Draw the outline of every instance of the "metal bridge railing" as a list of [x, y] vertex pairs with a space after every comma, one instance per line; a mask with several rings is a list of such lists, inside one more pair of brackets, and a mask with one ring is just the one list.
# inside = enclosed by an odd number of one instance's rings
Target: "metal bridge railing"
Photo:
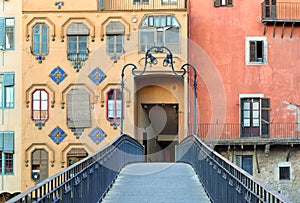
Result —
[[191, 164], [196, 172], [206, 191], [213, 202], [218, 203], [239, 203], [243, 202], [256, 203], [291, 203], [286, 198], [271, 189], [263, 183], [226, 159], [210, 148], [198, 138], [193, 135], [191, 135], [186, 138], [177, 146], [176, 157], [177, 162], [183, 162]]
[[57, 202], [64, 203], [78, 203], [97, 202], [101, 200], [113, 183], [122, 168], [129, 163], [138, 162], [143, 162], [143, 146], [134, 139], [127, 135], [121, 135], [112, 143], [103, 149], [69, 167], [53, 176], [48, 178], [8, 201], [8, 203], [19, 202], [24, 202], [28, 203], [35, 202], [49, 202], [53, 203]]

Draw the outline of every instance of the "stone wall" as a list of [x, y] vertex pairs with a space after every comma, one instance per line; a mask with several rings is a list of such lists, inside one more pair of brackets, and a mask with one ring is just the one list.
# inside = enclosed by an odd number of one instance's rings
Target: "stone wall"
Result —
[[[282, 145], [271, 145], [268, 151], [265, 146], [257, 146], [255, 152], [254, 146], [243, 147], [239, 146], [232, 147], [229, 149], [218, 147], [216, 149], [219, 153], [231, 161], [236, 163], [236, 156], [241, 155], [243, 156], [248, 155], [252, 156], [253, 164], [253, 176], [254, 176], [269, 186], [274, 190], [284, 195], [285, 197], [293, 202], [300, 202], [299, 198], [300, 196], [300, 156], [300, 146]], [[279, 180], [279, 166], [290, 166], [290, 180]]]

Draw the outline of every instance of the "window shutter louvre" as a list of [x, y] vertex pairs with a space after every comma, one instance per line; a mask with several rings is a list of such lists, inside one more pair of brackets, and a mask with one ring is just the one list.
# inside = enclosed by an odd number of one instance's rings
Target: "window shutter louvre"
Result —
[[71, 128], [86, 128], [91, 126], [90, 111], [90, 99], [89, 94], [86, 90], [82, 89], [75, 89], [75, 88], [70, 90], [70, 91], [67, 95], [67, 111], [68, 115], [67, 117], [68, 123], [68, 127]]
[[270, 131], [270, 99], [268, 98], [262, 98], [261, 101], [261, 133], [262, 137], [269, 137]]
[[32, 165], [40, 165], [41, 154], [41, 150], [39, 149], [37, 150], [35, 150], [32, 154]]
[[67, 35], [89, 35], [89, 28], [83, 23], [71, 23], [67, 29]]
[[214, 5], [215, 7], [219, 7], [220, 5], [220, 0], [214, 0]]
[[3, 151], [4, 145], [4, 137], [3, 132], [0, 132], [0, 151]]
[[262, 47], [263, 61], [265, 63], [267, 63], [267, 59], [268, 59], [267, 55], [268, 51], [267, 52], [268, 48], [268, 45], [266, 44], [268, 44], [266, 40], [262, 41]]
[[4, 86], [13, 86], [14, 84], [14, 74], [4, 74], [3, 77], [3, 82]]
[[4, 132], [3, 134], [4, 136], [3, 151], [7, 153], [14, 153], [14, 133], [12, 132]]
[[240, 123], [240, 135], [241, 137], [244, 136], [244, 99], [240, 99], [240, 116], [241, 114]]
[[125, 33], [125, 27], [121, 22], [115, 21], [111, 21], [106, 27], [106, 35], [124, 35]]
[[0, 48], [5, 49], [6, 34], [5, 31], [5, 18], [0, 18]]

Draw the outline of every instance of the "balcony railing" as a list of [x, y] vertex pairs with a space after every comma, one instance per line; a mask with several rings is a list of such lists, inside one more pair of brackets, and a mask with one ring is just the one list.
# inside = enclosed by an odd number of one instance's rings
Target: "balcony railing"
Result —
[[111, 10], [115, 11], [132, 10], [160, 10], [177, 9], [181, 9], [186, 10], [187, 6], [186, 4], [187, 0], [100, 0], [99, 7], [100, 10]]
[[285, 197], [273, 190], [262, 182], [249, 174], [242, 169], [232, 163], [210, 148], [198, 138], [192, 135], [185, 138], [176, 148], [176, 161], [181, 162], [188, 163], [192, 165], [197, 174], [199, 179], [212, 200], [212, 202], [229, 202], [266, 203], [291, 203]]
[[56, 202], [65, 203], [74, 202], [79, 203], [96, 202], [100, 202], [113, 183], [121, 169], [127, 164], [135, 162], [143, 162], [144, 160], [143, 156], [144, 152], [143, 146], [138, 142], [129, 136], [127, 135], [120, 135], [117, 139], [107, 146], [99, 151], [91, 155], [56, 174], [44, 180], [33, 187], [13, 198], [7, 201], [7, 203], [19, 203]]
[[[268, 128], [267, 133], [261, 133], [264, 131], [259, 127], [251, 127], [253, 128], [246, 127], [239, 123], [197, 123], [197, 136], [202, 139], [227, 139], [250, 138], [255, 138], [255, 137], [259, 138], [284, 139], [300, 139], [300, 123], [273, 123], [269, 124]], [[193, 125], [192, 122], [189, 126], [189, 132], [193, 132]]]
[[300, 2], [277, 2], [277, 3], [273, 5], [269, 4], [266, 4], [266, 2], [263, 2], [262, 5], [262, 21], [273, 21], [292, 22], [300, 22]]

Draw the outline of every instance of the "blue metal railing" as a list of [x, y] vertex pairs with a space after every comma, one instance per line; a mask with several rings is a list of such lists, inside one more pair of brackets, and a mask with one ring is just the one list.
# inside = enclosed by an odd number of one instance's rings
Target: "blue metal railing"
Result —
[[176, 157], [177, 162], [183, 162], [191, 164], [196, 172], [206, 191], [213, 202], [218, 203], [239, 203], [243, 202], [256, 203], [291, 203], [286, 198], [271, 189], [263, 183], [226, 159], [210, 148], [198, 138], [193, 135], [191, 135], [186, 138], [177, 146]]
[[63, 202], [78, 203], [97, 202], [102, 199], [117, 177], [121, 169], [127, 164], [135, 162], [144, 162], [143, 153], [143, 146], [134, 139], [127, 135], [121, 135], [112, 143], [103, 149], [69, 167], [53, 176], [48, 178], [17, 196], [9, 200], [8, 203], [19, 202], [24, 202], [28, 203], [35, 202]]

